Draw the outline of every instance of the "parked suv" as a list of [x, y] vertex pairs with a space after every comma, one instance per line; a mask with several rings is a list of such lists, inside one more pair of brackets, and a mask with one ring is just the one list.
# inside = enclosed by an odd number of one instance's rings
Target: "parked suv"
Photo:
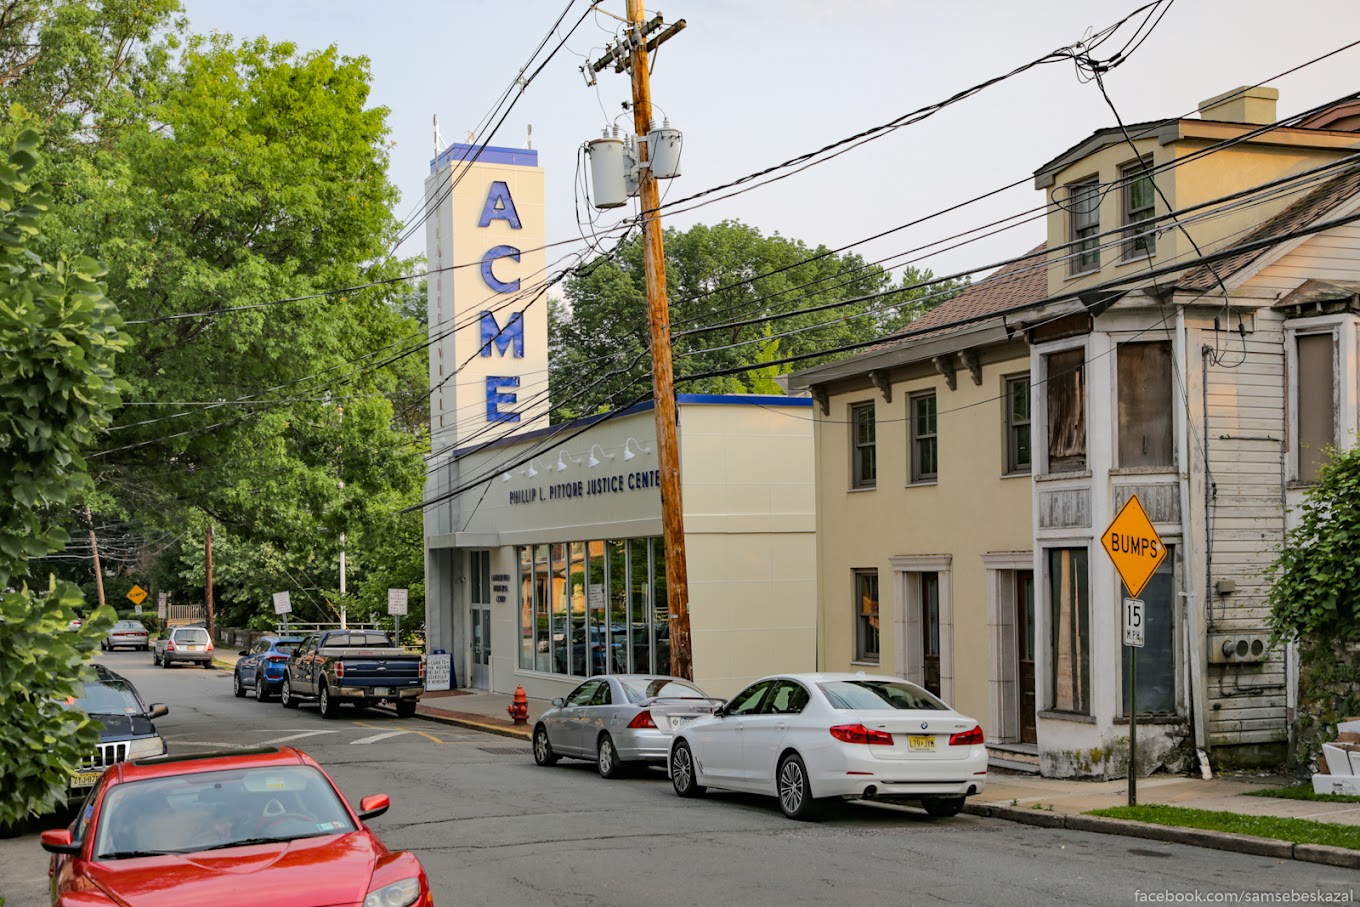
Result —
[[96, 783], [106, 767], [131, 759], [163, 755], [166, 751], [165, 741], [157, 732], [151, 720], [168, 714], [168, 707], [160, 703], [144, 704], [133, 684], [124, 677], [101, 664], [93, 664], [95, 678], [82, 683], [80, 696], [67, 702], [67, 706], [80, 709], [102, 724], [101, 739], [96, 752], [91, 754], [73, 770], [66, 794], [68, 801], [77, 799]]
[[212, 668], [213, 646], [207, 630], [201, 627], [171, 627], [162, 631], [154, 645], [153, 663], [168, 669], [173, 661], [180, 661], [202, 664], [205, 668]]

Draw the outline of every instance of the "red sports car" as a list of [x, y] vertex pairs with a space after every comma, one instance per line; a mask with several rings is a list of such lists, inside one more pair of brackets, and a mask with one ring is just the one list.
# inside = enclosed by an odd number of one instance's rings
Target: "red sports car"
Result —
[[364, 797], [357, 813], [347, 804], [328, 775], [305, 753], [285, 747], [127, 761], [108, 767], [69, 828], [43, 832], [42, 847], [53, 854], [51, 867], [53, 904], [65, 907], [170, 907], [286, 904], [292, 907], [410, 907], [433, 907], [427, 875], [414, 853], [389, 851], [363, 823], [389, 809], [388, 795]]

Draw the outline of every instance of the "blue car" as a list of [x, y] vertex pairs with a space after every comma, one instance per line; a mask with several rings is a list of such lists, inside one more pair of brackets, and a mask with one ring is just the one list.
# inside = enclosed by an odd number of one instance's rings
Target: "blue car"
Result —
[[239, 653], [241, 657], [235, 667], [233, 678], [233, 692], [236, 697], [245, 697], [247, 690], [253, 689], [256, 700], [263, 702], [280, 689], [284, 678], [286, 663], [294, 648], [302, 641], [301, 637], [284, 637], [268, 635], [262, 637], [250, 648]]

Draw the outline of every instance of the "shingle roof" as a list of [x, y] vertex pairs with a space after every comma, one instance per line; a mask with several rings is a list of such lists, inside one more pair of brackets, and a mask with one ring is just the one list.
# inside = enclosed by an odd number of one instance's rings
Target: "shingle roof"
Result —
[[[1290, 233], [1316, 221], [1360, 191], [1360, 164], [1347, 168], [1254, 229], [1235, 245], [1243, 245], [1268, 237]], [[1215, 263], [1212, 268], [1206, 264], [1185, 272], [1177, 284], [1178, 288], [1190, 290], [1210, 290], [1217, 286], [1218, 278], [1225, 278], [1245, 268], [1269, 251], [1271, 247], [1267, 246], [1234, 255]]]
[[[1040, 301], [1048, 296], [1048, 279], [1045, 244], [1041, 244], [1022, 257], [1004, 266], [904, 327], [898, 334], [886, 339], [881, 349], [928, 337], [937, 337], [978, 324], [976, 320], [990, 314], [999, 313], [1023, 304]], [[960, 325], [956, 322], [969, 320], [968, 324]]]

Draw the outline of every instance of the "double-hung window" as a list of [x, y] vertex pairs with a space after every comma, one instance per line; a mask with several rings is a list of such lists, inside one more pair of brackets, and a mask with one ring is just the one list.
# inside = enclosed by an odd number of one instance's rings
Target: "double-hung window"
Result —
[[874, 402], [853, 404], [850, 409], [852, 452], [852, 488], [873, 488], [876, 484], [876, 438]]
[[1124, 240], [1122, 257], [1126, 260], [1156, 254], [1156, 231], [1152, 219], [1154, 215], [1155, 189], [1151, 173], [1152, 161], [1148, 158], [1133, 163], [1122, 168], [1121, 175], [1123, 206]]
[[1085, 375], [1085, 351], [1079, 348], [1046, 354], [1043, 358], [1045, 368], [1048, 440], [1048, 469], [1050, 473], [1086, 470]]
[[1031, 418], [1030, 379], [1028, 375], [1006, 378], [1004, 401], [1006, 421], [1006, 470], [1008, 474], [1030, 472], [1032, 463], [1031, 442]]
[[860, 662], [878, 663], [880, 659], [879, 601], [878, 575], [876, 570], [861, 570], [854, 572], [855, 642], [855, 661]]
[[1099, 210], [1101, 198], [1098, 179], [1091, 179], [1074, 184], [1069, 188], [1067, 204], [1069, 213], [1072, 246], [1069, 272], [1074, 275], [1100, 269]]
[[934, 482], [938, 476], [937, 400], [934, 392], [914, 396], [910, 398], [911, 421], [911, 482]]

